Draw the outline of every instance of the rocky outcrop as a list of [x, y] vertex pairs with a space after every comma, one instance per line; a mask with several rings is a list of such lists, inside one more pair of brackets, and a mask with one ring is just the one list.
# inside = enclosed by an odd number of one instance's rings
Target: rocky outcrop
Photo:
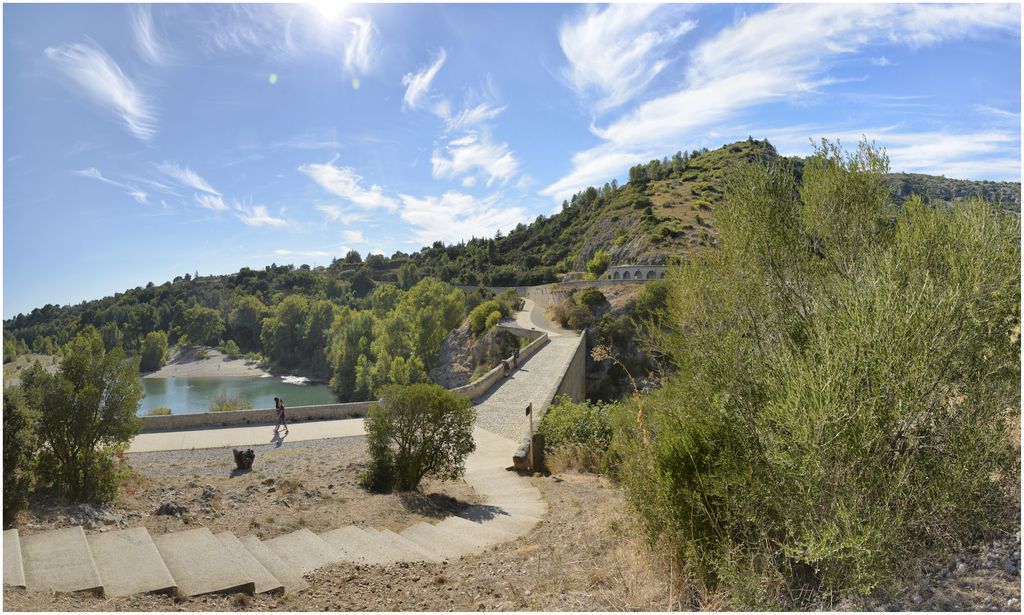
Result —
[[429, 376], [432, 381], [446, 388], [456, 388], [470, 383], [474, 374], [481, 365], [488, 369], [493, 368], [504, 358], [510, 356], [518, 345], [518, 337], [502, 329], [494, 328], [477, 337], [473, 335], [467, 323], [462, 326], [450, 332], [442, 344], [436, 367], [430, 370]]

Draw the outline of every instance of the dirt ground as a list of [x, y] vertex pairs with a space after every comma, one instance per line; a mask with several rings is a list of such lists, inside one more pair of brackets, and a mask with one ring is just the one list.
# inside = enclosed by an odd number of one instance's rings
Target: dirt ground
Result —
[[[357, 484], [357, 475], [364, 466], [366, 444], [363, 438], [340, 438], [251, 447], [256, 455], [252, 472], [236, 472], [231, 449], [211, 449], [130, 454], [126, 458], [134, 473], [122, 486], [120, 498], [98, 516], [87, 507], [63, 506], [51, 498], [34, 501], [18, 526], [23, 534], [82, 524], [97, 532], [144, 525], [153, 535], [205, 526], [214, 532], [231, 531], [238, 535], [255, 534], [261, 538], [269, 538], [305, 527], [317, 533], [351, 524], [400, 530], [421, 520], [442, 518], [479, 500], [466, 482], [439, 483], [424, 481], [421, 494], [370, 494]], [[158, 514], [161, 507], [172, 514]]]
[[[479, 554], [439, 564], [414, 563], [383, 566], [335, 565], [306, 575], [311, 587], [305, 592], [275, 596], [207, 596], [182, 601], [166, 596], [137, 596], [109, 600], [85, 595], [59, 595], [4, 588], [4, 611], [257, 611], [277, 610], [300, 611], [613, 611], [716, 610], [723, 607], [719, 597], [707, 596], [681, 576], [662, 543], [651, 549], [640, 533], [620, 489], [599, 476], [566, 472], [552, 476], [531, 478], [550, 506], [547, 516], [526, 536]], [[1020, 533], [1002, 542], [979, 547], [898, 583], [906, 589], [884, 599], [876, 598], [846, 604], [812, 606], [809, 610], [837, 609], [879, 611], [944, 610], [1020, 611]], [[349, 504], [351, 520], [363, 509], [391, 516], [392, 526], [373, 520], [373, 526], [398, 527], [415, 516], [395, 496], [369, 496]], [[230, 487], [236, 493], [258, 484], [262, 499], [273, 501], [278, 492], [267, 493], [262, 481], [255, 473], [247, 484]], [[314, 476], [306, 487], [289, 497], [298, 503], [309, 499], [302, 493], [324, 488], [324, 476]], [[206, 480], [201, 477], [187, 492], [193, 502]], [[372, 498], [378, 498], [394, 511], [382, 513]], [[235, 523], [244, 523], [249, 517], [237, 514]], [[455, 485], [440, 493], [459, 494]], [[361, 445], [360, 439], [351, 438], [352, 450]], [[274, 531], [283, 531], [281, 521], [274, 522]], [[212, 520], [198, 520], [214, 529]]]
[[108, 600], [86, 595], [55, 595], [4, 588], [4, 610], [146, 611], [182, 610], [197, 611], [283, 610], [299, 611], [394, 610], [446, 611], [513, 610], [659, 610], [682, 607], [678, 590], [669, 591], [670, 569], [666, 559], [650, 553], [629, 522], [621, 492], [601, 477], [568, 473], [557, 477], [531, 479], [549, 503], [549, 513], [529, 535], [479, 554], [440, 564], [417, 563], [383, 566], [333, 565], [306, 576], [311, 588], [299, 594], [278, 596], [206, 596], [181, 602], [166, 596], [138, 596]]

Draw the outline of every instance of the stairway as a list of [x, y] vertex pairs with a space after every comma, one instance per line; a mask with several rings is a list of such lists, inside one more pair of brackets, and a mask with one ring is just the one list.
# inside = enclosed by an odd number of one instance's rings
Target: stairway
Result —
[[482, 430], [476, 430], [477, 449], [467, 461], [466, 480], [484, 501], [437, 523], [418, 523], [397, 533], [352, 525], [317, 534], [306, 528], [262, 541], [254, 535], [237, 536], [230, 532], [212, 534], [206, 527], [152, 536], [145, 527], [88, 534], [79, 526], [21, 536], [16, 528], [3, 533], [3, 585], [64, 592], [93, 592], [110, 598], [148, 592], [173, 593], [186, 597], [217, 593], [299, 592], [308, 587], [302, 575], [337, 562], [383, 565], [403, 561], [439, 562], [479, 552], [527, 534], [547, 511], [540, 492], [526, 480], [505, 470], [516, 444]]

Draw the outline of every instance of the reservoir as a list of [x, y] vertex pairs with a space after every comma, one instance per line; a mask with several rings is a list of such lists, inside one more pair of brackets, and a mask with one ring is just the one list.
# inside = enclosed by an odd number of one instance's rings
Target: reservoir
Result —
[[337, 399], [326, 384], [299, 384], [284, 381], [278, 377], [240, 377], [226, 378], [204, 377], [178, 378], [142, 378], [145, 395], [140, 402], [138, 415], [143, 416], [152, 408], [169, 407], [174, 415], [208, 412], [211, 399], [221, 391], [230, 395], [240, 395], [252, 402], [254, 409], [273, 409], [275, 396], [284, 400], [286, 407], [322, 404], [337, 403]]

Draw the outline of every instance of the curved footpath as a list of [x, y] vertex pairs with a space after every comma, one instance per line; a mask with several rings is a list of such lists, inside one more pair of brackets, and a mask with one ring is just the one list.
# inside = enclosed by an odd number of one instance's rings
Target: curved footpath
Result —
[[[580, 340], [577, 334], [548, 325], [531, 301], [517, 316], [517, 325], [547, 331], [552, 340], [476, 404], [479, 425], [474, 431], [476, 450], [467, 458], [465, 479], [485, 501], [438, 523], [420, 522], [399, 532], [347, 526], [316, 535], [307, 528], [262, 541], [253, 535], [238, 537], [229, 531], [214, 535], [206, 527], [152, 537], [144, 527], [86, 535], [80, 526], [19, 537], [17, 529], [4, 531], [4, 584], [43, 590], [100, 592], [109, 597], [146, 592], [176, 592], [183, 596], [230, 592], [300, 591], [307, 586], [301, 575], [339, 561], [380, 564], [402, 561], [438, 562], [478, 552], [527, 534], [546, 513], [547, 506], [537, 489], [527, 479], [507, 470], [528, 424], [524, 411], [527, 402], [539, 409], [564, 373]], [[140, 434], [133, 441], [130, 452], [240, 446], [266, 443], [271, 438], [270, 426], [259, 426]], [[361, 418], [290, 424], [288, 442], [363, 435]]]

